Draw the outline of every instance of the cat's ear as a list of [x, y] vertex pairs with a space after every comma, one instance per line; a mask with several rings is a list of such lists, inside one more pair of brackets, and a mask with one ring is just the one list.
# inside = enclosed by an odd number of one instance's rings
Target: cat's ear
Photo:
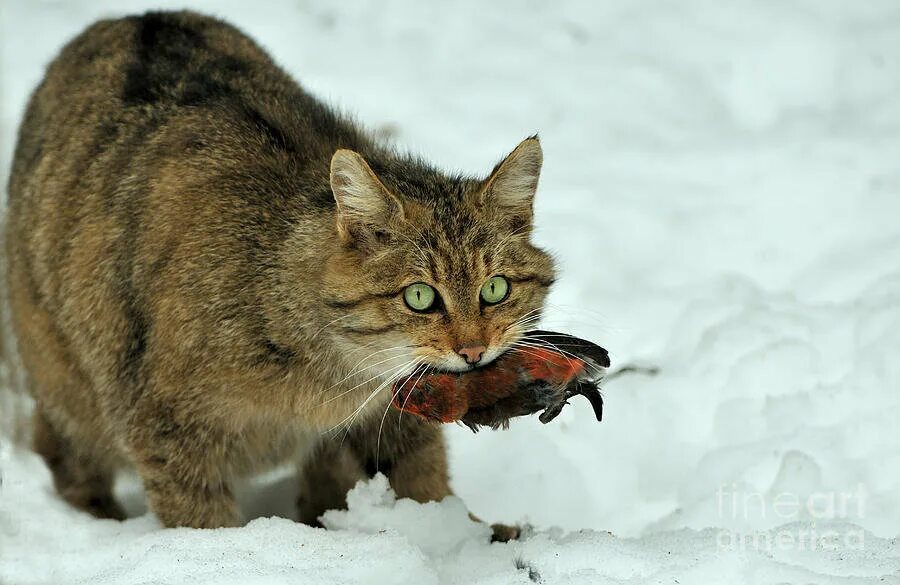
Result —
[[501, 212], [527, 224], [532, 222], [533, 202], [539, 179], [543, 158], [542, 150], [539, 139], [535, 136], [524, 140], [501, 162], [496, 166], [482, 188], [480, 195], [480, 203], [483, 207]]
[[339, 149], [332, 157], [330, 169], [330, 183], [337, 206], [337, 224], [338, 234], [342, 241], [346, 243], [360, 239], [371, 242], [382, 241], [386, 236], [388, 227], [394, 220], [403, 218], [404, 210], [401, 201], [386, 188], [360, 154], [351, 150]]

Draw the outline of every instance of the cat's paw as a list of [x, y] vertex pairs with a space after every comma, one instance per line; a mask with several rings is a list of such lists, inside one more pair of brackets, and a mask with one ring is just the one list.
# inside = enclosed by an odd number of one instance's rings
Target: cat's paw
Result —
[[491, 542], [508, 542], [512, 540], [518, 540], [522, 534], [523, 531], [521, 527], [513, 525], [507, 525], [499, 523], [491, 524], [492, 533]]

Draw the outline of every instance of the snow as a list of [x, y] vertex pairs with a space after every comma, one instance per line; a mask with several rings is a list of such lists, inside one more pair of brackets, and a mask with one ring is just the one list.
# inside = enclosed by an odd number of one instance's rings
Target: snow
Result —
[[[0, 583], [533, 583], [900, 583], [900, 359], [900, 45], [900, 4], [890, 0], [849, 3], [834, 0], [683, 2], [426, 3], [403, 0], [369, 3], [315, 1], [250, 3], [235, 0], [196, 6], [229, 19], [253, 35], [307, 87], [444, 168], [483, 172], [522, 138], [539, 130], [546, 157], [537, 207], [537, 239], [557, 256], [562, 271], [544, 325], [593, 339], [610, 349], [614, 363], [659, 366], [658, 376], [625, 375], [606, 386], [606, 420], [596, 424], [586, 403], [576, 403], [548, 426], [530, 418], [494, 433], [447, 428], [456, 498], [424, 505], [394, 498], [381, 477], [355, 489], [346, 512], [328, 512], [324, 531], [290, 521], [295, 481], [287, 470], [258, 479], [241, 492], [248, 526], [214, 531], [163, 530], [143, 508], [139, 483], [125, 476], [117, 490], [134, 517], [126, 522], [97, 521], [69, 508], [54, 495], [48, 471], [39, 458], [11, 440], [12, 421], [29, 408], [26, 400], [5, 391], [0, 399]], [[107, 10], [90, 1], [11, 0], [0, 5], [0, 175], [7, 176], [14, 134], [27, 95], [60, 45]], [[490, 521], [529, 522], [534, 527], [521, 542], [488, 545], [486, 528], [468, 520], [467, 509]], [[115, 14], [177, 4], [129, 0], [118, 3]]]
[[[543, 530], [520, 542], [488, 545], [489, 528], [470, 519], [463, 501], [453, 496], [440, 503], [421, 504], [395, 498], [382, 474], [348, 494], [348, 511], [329, 511], [323, 519], [328, 530], [316, 529], [278, 517], [255, 519], [243, 528], [210, 530], [175, 529], [163, 530], [150, 514], [124, 522], [92, 520], [67, 508], [44, 488], [34, 491], [32, 481], [13, 481], [5, 498], [28, 510], [40, 510], [41, 518], [22, 526], [5, 521], [3, 583], [101, 583], [108, 584], [169, 583], [261, 584], [280, 583], [336, 583], [419, 584], [458, 583], [508, 584], [513, 583], [685, 583], [776, 582], [882, 583], [884, 576], [896, 571], [900, 558], [895, 544], [860, 531], [853, 525], [828, 520], [812, 532], [807, 524], [796, 523], [739, 540], [712, 529], [656, 532], [639, 539], [617, 537], [608, 532]], [[50, 480], [34, 456], [20, 453], [11, 458], [10, 477], [38, 475], [38, 483]], [[795, 544], [771, 553], [759, 550], [760, 544], [779, 538]], [[829, 548], [846, 540], [848, 548]], [[6, 516], [18, 514], [7, 508]]]

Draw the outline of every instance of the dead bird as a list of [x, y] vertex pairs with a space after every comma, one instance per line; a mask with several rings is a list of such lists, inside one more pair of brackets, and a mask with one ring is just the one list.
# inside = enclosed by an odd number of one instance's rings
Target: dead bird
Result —
[[462, 373], [431, 369], [397, 383], [394, 388], [393, 405], [402, 411], [443, 423], [460, 421], [476, 432], [482, 425], [494, 428], [506, 427], [511, 418], [543, 411], [538, 418], [545, 424], [554, 419], [573, 396], [582, 395], [590, 401], [598, 421], [602, 420], [603, 403], [599, 386], [610, 363], [608, 352], [594, 343], [566, 334], [537, 330], [524, 334], [527, 346], [511, 349], [487, 366]]

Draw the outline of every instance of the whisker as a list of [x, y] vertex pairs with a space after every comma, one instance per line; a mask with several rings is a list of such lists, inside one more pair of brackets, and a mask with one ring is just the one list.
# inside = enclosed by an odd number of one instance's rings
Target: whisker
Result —
[[608, 319], [609, 315], [593, 309], [591, 309], [583, 305], [565, 304], [554, 303], [549, 301], [545, 301], [545, 304], [549, 307], [553, 308], [566, 313], [570, 313], [574, 311], [591, 314], [596, 317], [603, 319]]
[[614, 332], [626, 330], [621, 327], [613, 326], [609, 324], [613, 320], [606, 314], [586, 308], [582, 305], [561, 305], [546, 301], [547, 310], [545, 316], [547, 320], [552, 322], [579, 323], [587, 323], [592, 327], [605, 332]]
[[360, 405], [356, 410], [325, 432], [331, 433], [340, 427], [349, 420], [350, 422], [347, 426], [348, 431], [356, 417], [364, 408], [380, 391], [394, 380], [398, 372], [402, 376], [402, 371], [412, 363], [412, 361], [402, 364], [398, 367], [391, 370], [392, 374], [386, 379], [378, 385]]
[[408, 357], [408, 356], [401, 354], [402, 355], [392, 356], [384, 359], [367, 366], [359, 370], [353, 371], [344, 378], [338, 382], [337, 382], [325, 390], [329, 390], [358, 374], [384, 363], [403, 358]]
[[378, 343], [379, 339], [375, 339], [353, 349], [347, 352], [347, 356], [353, 355], [377, 343]]
[[571, 366], [573, 358], [578, 363], [582, 363], [592, 377], [601, 377], [604, 375], [605, 371], [588, 360], [584, 360], [575, 354], [562, 349], [556, 345], [550, 344], [552, 348], [550, 346], [525, 342], [520, 340], [513, 345], [520, 345], [528, 347], [546, 349], [550, 348], [564, 355]]
[[550, 363], [548, 360], [539, 354], [523, 349], [520, 345], [516, 345], [511, 347], [510, 351], [514, 351], [531, 355], [542, 361], [546, 363]]
[[[524, 349], [520, 346], [515, 346], [509, 351], [514, 351], [528, 354], [533, 356], [546, 363], [552, 363], [544, 357]], [[558, 391], [563, 389], [567, 385], [567, 381], [561, 381], [554, 386]]]
[[343, 437], [341, 443], [346, 439], [354, 423], [367, 404], [384, 389], [397, 381], [403, 375], [402, 372], [414, 362], [410, 361], [398, 372], [392, 375], [376, 388], [369, 396], [356, 410], [352, 415], [346, 426], [345, 432]]
[[325, 389], [326, 391], [338, 385], [351, 378], [351, 377], [385, 361], [399, 357], [406, 357], [402, 355], [391, 358], [366, 367], [361, 370], [356, 370], [361, 364], [375, 355], [389, 351], [412, 348], [414, 346], [408, 345], [401, 345], [376, 351], [371, 353], [357, 363], [345, 377], [331, 386]]
[[[542, 344], [546, 347], [550, 347], [563, 354], [571, 357], [579, 361], [585, 361], [577, 355], [562, 349], [557, 345], [545, 339], [546, 336], [542, 335], [541, 337], [526, 337], [518, 341], [538, 345]], [[573, 346], [573, 344], [561, 344], [563, 346]]]
[[403, 387], [416, 372], [425, 359], [420, 357], [415, 360], [412, 372], [408, 375], [404, 381], [397, 385], [397, 390], [393, 393], [391, 398], [387, 404], [379, 426], [379, 429], [376, 442], [376, 454], [375, 463], [376, 471], [379, 467], [380, 451], [380, 446], [381, 436], [385, 420], [394, 400], [400, 393]]
[[[411, 391], [405, 398], [400, 410], [400, 413], [398, 417], [398, 430], [400, 430], [402, 422], [402, 418], [404, 410], [412, 393]], [[413, 389], [419, 383], [422, 378], [427, 372], [429, 367], [426, 363], [426, 366], [413, 385]]]
[[537, 315], [513, 324], [514, 327], [526, 330], [537, 324], [541, 319], [541, 315]]
[[[397, 366], [388, 368], [385, 372], [377, 374], [362, 382], [346, 390], [345, 391], [322, 402], [320, 406], [324, 405], [351, 392], [356, 389], [367, 384], [389, 372], [396, 372]], [[390, 359], [399, 359], [407, 356], [398, 356]], [[401, 364], [402, 367], [405, 364]]]
[[316, 338], [326, 329], [332, 325], [342, 320], [349, 318], [353, 316], [352, 314], [347, 314], [333, 320], [318, 330], [317, 329], [316, 333], [309, 339], [312, 340]]
[[[559, 338], [567, 340], [571, 340], [571, 336], [563, 334], [542, 333], [539, 337], [535, 336], [531, 337], [524, 337], [522, 340], [534, 343], [543, 343], [553, 347], [555, 349], [578, 360], [584, 361], [581, 357], [565, 350], [561, 349], [563, 347], [573, 347], [577, 348], [582, 347], [580, 344], [574, 343], [567, 343], [560, 341], [553, 343], [547, 340], [547, 338]], [[596, 368], [606, 370], [603, 366], [595, 365]]]
[[516, 342], [514, 344], [541, 349], [552, 349], [562, 354], [567, 360], [570, 366], [572, 365], [572, 357], [578, 361], [583, 361], [575, 355], [569, 352], [565, 351], [554, 345], [548, 342], [544, 343], [534, 343], [531, 338], [526, 338]]
[[506, 326], [503, 332], [506, 333], [514, 328], [519, 329], [523, 332], [532, 325], [540, 320], [541, 315], [531, 315], [537, 310], [533, 310]]

